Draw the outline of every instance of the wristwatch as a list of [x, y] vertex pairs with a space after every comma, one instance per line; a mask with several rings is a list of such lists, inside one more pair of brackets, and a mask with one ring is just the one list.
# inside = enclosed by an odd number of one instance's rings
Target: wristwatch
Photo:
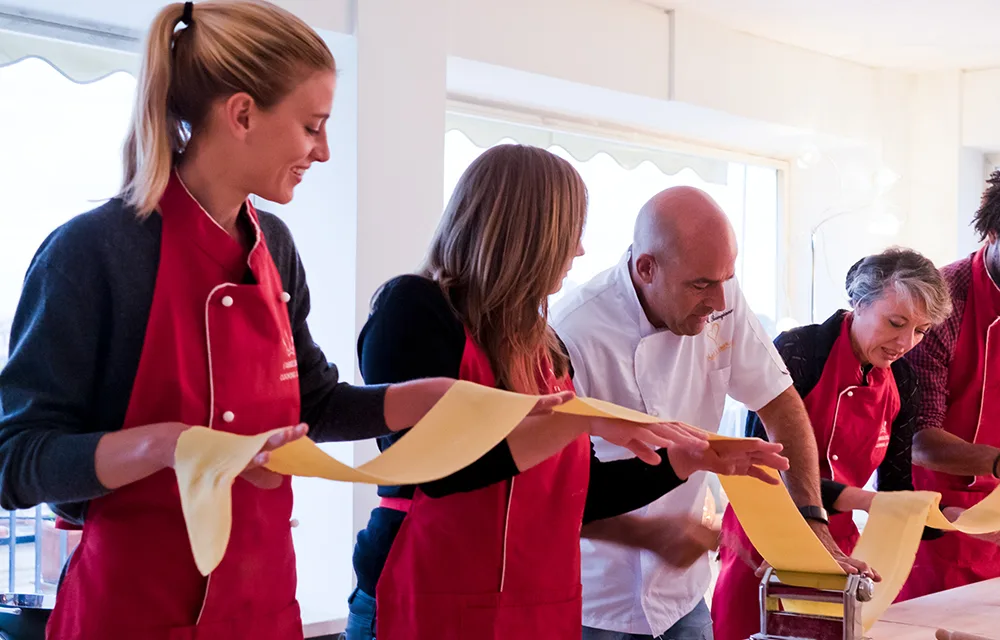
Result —
[[797, 508], [805, 520], [812, 520], [821, 523], [825, 525], [829, 525], [829, 520], [827, 511], [823, 507], [811, 505]]

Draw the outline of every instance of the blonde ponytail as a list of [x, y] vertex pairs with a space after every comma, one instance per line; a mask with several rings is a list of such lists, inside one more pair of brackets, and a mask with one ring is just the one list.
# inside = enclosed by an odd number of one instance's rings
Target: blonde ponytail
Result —
[[177, 26], [184, 16], [184, 3], [170, 3], [157, 14], [148, 32], [130, 127], [123, 148], [123, 184], [120, 196], [141, 217], [146, 217], [155, 210], [166, 188], [176, 159], [182, 154], [190, 137], [197, 134], [214, 101], [241, 92], [248, 93], [262, 110], [273, 107], [310, 73], [321, 70], [337, 70], [334, 58], [323, 40], [305, 23], [289, 12], [263, 0], [207, 1], [194, 4], [191, 21], [178, 31]]
[[155, 18], [147, 35], [143, 61], [138, 80], [132, 118], [123, 151], [124, 178], [122, 192], [123, 199], [141, 217], [148, 216], [156, 207], [166, 188], [172, 167], [174, 153], [180, 153], [183, 140], [180, 129], [181, 123], [169, 112], [168, 101], [171, 78], [171, 63], [174, 32], [183, 14], [183, 3], [173, 3], [162, 9]]

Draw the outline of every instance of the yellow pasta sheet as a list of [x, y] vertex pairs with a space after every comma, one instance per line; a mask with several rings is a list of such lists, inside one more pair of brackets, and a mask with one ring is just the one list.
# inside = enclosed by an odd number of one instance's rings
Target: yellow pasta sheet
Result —
[[[267, 468], [281, 474], [324, 478], [339, 481], [386, 485], [417, 484], [439, 479], [466, 467], [504, 439], [533, 408], [538, 399], [459, 380], [425, 417], [396, 443], [371, 461], [354, 468], [333, 459], [306, 437], [273, 451]], [[232, 520], [231, 485], [273, 432], [252, 436], [239, 436], [195, 426], [182, 434], [177, 445], [175, 465], [184, 515], [197, 567], [206, 576], [220, 563], [228, 543]], [[898, 595], [913, 563], [924, 525], [969, 533], [985, 533], [1000, 530], [1000, 490], [950, 524], [938, 510], [939, 494], [928, 492], [878, 493], [854, 556], [871, 564], [884, 578], [876, 585], [874, 601], [864, 604], [864, 625], [867, 630]], [[843, 572], [800, 514], [783, 484], [772, 485], [744, 476], [724, 476], [719, 478], [738, 518], [755, 547], [784, 580], [804, 585], [843, 584]], [[600, 400], [578, 398], [554, 409], [560, 413], [613, 418], [648, 424], [662, 420]], [[839, 615], [839, 606], [821, 607], [808, 603], [784, 601], [785, 609]], [[715, 447], [733, 439], [709, 433]]]

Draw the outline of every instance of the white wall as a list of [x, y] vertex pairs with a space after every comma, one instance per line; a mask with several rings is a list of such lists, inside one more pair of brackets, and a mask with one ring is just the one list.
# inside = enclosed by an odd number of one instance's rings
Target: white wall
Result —
[[731, 30], [706, 20], [690, 12], [676, 11], [674, 98], [679, 101], [742, 116], [762, 122], [772, 122], [852, 139], [863, 138], [871, 134], [877, 91], [877, 73], [871, 68]]
[[666, 11], [641, 3], [618, 0], [506, 0], [451, 0], [448, 37], [448, 53], [453, 56], [627, 93], [663, 99], [669, 98], [670, 20]]
[[[350, 382], [355, 379], [355, 265], [357, 260], [358, 154], [358, 64], [354, 38], [340, 34], [322, 32], [336, 58], [339, 69], [333, 112], [328, 125], [331, 161], [311, 167], [290, 204], [283, 206], [261, 201], [258, 206], [281, 216], [291, 230], [306, 270], [312, 305], [309, 321], [311, 333], [330, 361], [337, 364], [342, 380]], [[347, 616], [346, 600], [353, 586], [350, 550], [355, 536], [354, 523], [335, 505], [351, 505], [353, 497], [353, 486], [310, 478], [294, 478], [295, 504], [293, 515], [300, 525], [292, 532], [296, 549], [299, 584], [298, 594], [305, 624]], [[353, 445], [348, 442], [321, 445], [324, 450], [347, 464], [354, 464]]]
[[979, 208], [982, 193], [986, 185], [985, 180], [994, 169], [987, 161], [986, 156], [979, 148], [962, 147], [959, 157], [959, 171], [960, 181], [958, 187], [958, 200], [957, 235], [958, 241], [957, 252], [960, 257], [974, 252], [979, 246], [979, 238], [971, 224], [974, 212]]

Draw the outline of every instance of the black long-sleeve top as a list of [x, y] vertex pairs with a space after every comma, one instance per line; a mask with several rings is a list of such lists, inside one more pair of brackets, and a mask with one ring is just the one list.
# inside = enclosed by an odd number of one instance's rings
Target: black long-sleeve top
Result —
[[[359, 337], [358, 352], [363, 377], [368, 384], [386, 384], [431, 377], [458, 377], [466, 341], [465, 328], [437, 283], [418, 276], [403, 276], [389, 282], [378, 295], [371, 314]], [[636, 459], [601, 462], [591, 447], [589, 484], [583, 519], [584, 523], [624, 514], [650, 503], [681, 484], [662, 450], [660, 465], [653, 466]], [[392, 543], [405, 516], [404, 512], [377, 507], [372, 513], [367, 528], [359, 533], [354, 553], [354, 564], [360, 590], [373, 595]], [[505, 440], [471, 465], [445, 478], [420, 485], [421, 492], [432, 498], [478, 489], [514, 477], [519, 472]], [[412, 498], [415, 486], [383, 486], [378, 489], [379, 496]], [[379, 439], [378, 446], [382, 451], [403, 435], [404, 431]]]

